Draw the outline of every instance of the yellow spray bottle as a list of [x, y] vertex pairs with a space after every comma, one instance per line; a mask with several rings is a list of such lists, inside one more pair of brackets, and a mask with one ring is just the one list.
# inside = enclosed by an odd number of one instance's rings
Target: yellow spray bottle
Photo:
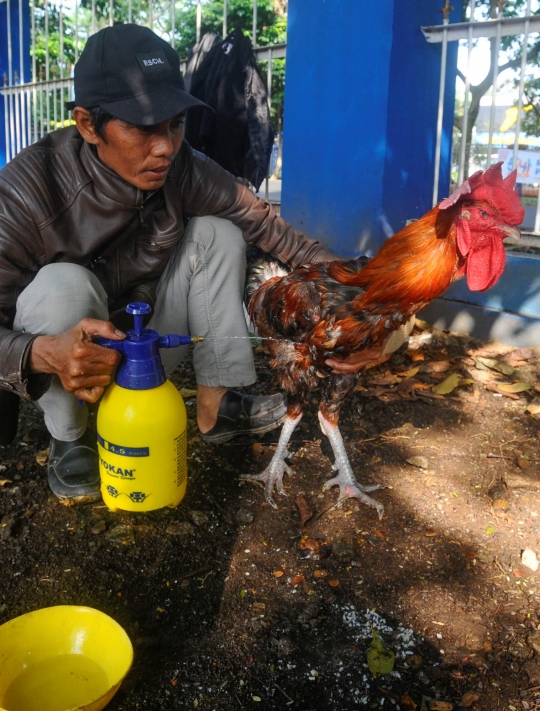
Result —
[[187, 480], [187, 421], [185, 405], [179, 392], [166, 377], [158, 349], [181, 346], [200, 341], [199, 337], [184, 336], [173, 334], [161, 336], [155, 331], [143, 328], [143, 316], [151, 311], [150, 305], [142, 302], [133, 302], [125, 310], [134, 316], [135, 325], [123, 341], [95, 338], [95, 342], [102, 346], [118, 350], [123, 356], [115, 378], [103, 397], [98, 412], [97, 423], [102, 497], [110, 510], [146, 511], [177, 506], [185, 495]]

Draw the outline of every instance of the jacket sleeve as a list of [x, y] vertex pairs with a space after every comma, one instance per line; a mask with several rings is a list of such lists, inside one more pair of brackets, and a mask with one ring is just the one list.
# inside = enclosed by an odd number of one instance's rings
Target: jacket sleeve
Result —
[[[32, 280], [39, 268], [40, 240], [39, 232], [26, 210], [23, 203], [5, 181], [0, 179], [0, 388], [12, 391], [27, 399], [37, 399], [47, 390], [51, 377], [43, 375], [35, 375], [28, 377], [25, 371], [31, 344], [36, 335], [13, 331], [12, 328], [18, 296]], [[36, 248], [34, 252], [28, 248], [33, 243]]]
[[295, 229], [278, 215], [274, 207], [256, 196], [249, 188], [204, 155], [193, 150], [185, 141], [177, 160], [177, 168], [175, 175], [186, 213], [198, 216], [213, 215], [229, 219], [242, 230], [246, 242], [253, 244], [282, 262], [295, 268], [301, 266], [339, 258], [321, 244]]

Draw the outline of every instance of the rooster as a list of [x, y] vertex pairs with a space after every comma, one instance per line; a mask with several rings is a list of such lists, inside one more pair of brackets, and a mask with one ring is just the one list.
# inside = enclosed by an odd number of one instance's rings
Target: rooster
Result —
[[433, 209], [386, 241], [375, 257], [321, 263], [297, 269], [283, 276], [271, 276], [251, 295], [248, 310], [261, 338], [266, 339], [271, 356], [271, 364], [277, 371], [281, 387], [288, 393], [288, 409], [275, 453], [266, 469], [258, 475], [244, 475], [242, 479], [259, 482], [264, 485], [266, 501], [276, 508], [273, 492], [284, 494], [283, 475], [291, 471], [285, 460], [289, 455], [287, 447], [311, 391], [322, 385], [318, 416], [322, 432], [328, 437], [335, 457], [333, 469], [337, 474], [324, 483], [324, 491], [339, 485], [338, 505], [353, 496], [383, 515], [383, 505], [368, 494], [379, 487], [360, 484], [354, 476], [338, 426], [341, 405], [354, 387], [362, 369], [385, 361], [407, 337], [416, 313], [444, 292], [454, 280], [466, 277], [470, 290], [482, 291], [492, 287], [503, 273], [505, 265], [504, 238], [520, 238], [518, 227], [525, 212], [515, 189], [516, 171], [503, 180], [500, 162], [484, 172], [478, 171]]

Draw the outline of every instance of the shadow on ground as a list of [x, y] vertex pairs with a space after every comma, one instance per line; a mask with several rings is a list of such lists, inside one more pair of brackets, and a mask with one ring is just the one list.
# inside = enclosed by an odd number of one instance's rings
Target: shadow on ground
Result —
[[[0, 450], [4, 485], [0, 487], [0, 623], [36, 608], [59, 604], [85, 604], [110, 614], [126, 628], [135, 646], [135, 666], [109, 707], [113, 711], [192, 709], [347, 709], [364, 706], [443, 711], [466, 707], [484, 711], [502, 708], [535, 709], [540, 688], [538, 574], [520, 563], [526, 546], [540, 553], [538, 526], [540, 495], [538, 422], [525, 412], [526, 401], [499, 397], [476, 385], [437, 400], [416, 396], [399, 382], [373, 388], [370, 375], [343, 411], [342, 428], [353, 467], [363, 481], [385, 485], [373, 495], [385, 505], [384, 519], [355, 501], [331, 510], [337, 492], [322, 493], [322, 483], [331, 475], [329, 453], [318, 429], [314, 402], [292, 439], [294, 473], [276, 512], [263, 502], [262, 489], [238, 482], [238, 474], [262, 470], [277, 441], [277, 434], [220, 446], [203, 445], [196, 433], [190, 404], [189, 484], [187, 497], [178, 508], [145, 514], [111, 513], [102, 505], [64, 508], [47, 493], [45, 468], [36, 462], [36, 454], [47, 446], [47, 434], [36, 411], [25, 404], [15, 444]], [[374, 627], [397, 656], [393, 673], [374, 677], [366, 664]], [[449, 358], [454, 370], [470, 367], [470, 342], [456, 340], [451, 349], [447, 343], [433, 344], [430, 357]], [[275, 390], [274, 377], [260, 355], [258, 392]], [[381, 370], [399, 374], [410, 368], [409, 355], [403, 351]], [[193, 373], [187, 365], [175, 372], [175, 383], [186, 388], [193, 387]], [[297, 496], [302, 496], [311, 518], [303, 526]]]

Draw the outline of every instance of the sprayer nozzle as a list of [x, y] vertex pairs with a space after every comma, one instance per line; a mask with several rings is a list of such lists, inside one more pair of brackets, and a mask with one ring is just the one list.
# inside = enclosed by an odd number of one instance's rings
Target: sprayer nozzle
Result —
[[194, 343], [198, 343], [203, 341], [204, 339], [204, 337], [200, 336], [191, 336], [191, 342]]

